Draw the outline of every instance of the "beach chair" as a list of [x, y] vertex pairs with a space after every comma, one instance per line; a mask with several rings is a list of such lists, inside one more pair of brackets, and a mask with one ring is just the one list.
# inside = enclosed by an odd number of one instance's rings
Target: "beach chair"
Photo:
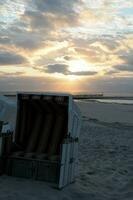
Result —
[[5, 171], [6, 158], [7, 156], [11, 151], [12, 139], [13, 133], [11, 129], [10, 130], [10, 125], [7, 123], [2, 122], [4, 121], [0, 121], [0, 175], [4, 173]]
[[2, 149], [3, 151], [2, 142], [2, 136], [1, 131], [2, 129], [3, 121], [0, 121], [0, 176], [2, 174], [3, 168], [2, 155]]
[[9, 145], [10, 153], [9, 150], [6, 154], [6, 172], [4, 172], [10, 176], [12, 176], [35, 179], [38, 180], [47, 181], [51, 183], [60, 189], [69, 184], [75, 181], [76, 177], [77, 156], [78, 148], [78, 140], [80, 132], [81, 118], [80, 112], [71, 95], [67, 94], [51, 93], [19, 93], [17, 96], [17, 110], [16, 127], [15, 132], [12, 139], [12, 145]]

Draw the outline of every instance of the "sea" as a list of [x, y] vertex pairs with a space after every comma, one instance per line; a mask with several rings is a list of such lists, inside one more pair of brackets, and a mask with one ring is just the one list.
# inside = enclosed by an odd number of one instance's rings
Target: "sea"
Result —
[[123, 99], [97, 99], [94, 101], [105, 103], [110, 103], [123, 104], [129, 104], [133, 105], [133, 100]]
[[[104, 98], [99, 99], [97, 98], [82, 99], [78, 98], [80, 99], [75, 99], [75, 101], [82, 101], [87, 102], [92, 101], [104, 103], [111, 103], [120, 104], [133, 105], [133, 96], [124, 97], [119, 99], [118, 97], [117, 99], [117, 95], [116, 97], [104, 99]], [[16, 92], [0, 92], [0, 95], [5, 95], [9, 98], [13, 100], [16, 100]]]
[[74, 101], [79, 102], [86, 102], [86, 103], [94, 101], [93, 102], [107, 103], [110, 104], [114, 104], [129, 105], [133, 105], [133, 100], [131, 99], [77, 99]]

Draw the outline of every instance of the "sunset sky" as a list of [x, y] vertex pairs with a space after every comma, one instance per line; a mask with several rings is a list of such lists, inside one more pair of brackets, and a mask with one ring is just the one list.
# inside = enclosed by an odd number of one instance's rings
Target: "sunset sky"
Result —
[[0, 0], [0, 91], [46, 91], [77, 92], [86, 92], [88, 93], [103, 92], [107, 94], [133, 94], [133, 0], [20, 0]]

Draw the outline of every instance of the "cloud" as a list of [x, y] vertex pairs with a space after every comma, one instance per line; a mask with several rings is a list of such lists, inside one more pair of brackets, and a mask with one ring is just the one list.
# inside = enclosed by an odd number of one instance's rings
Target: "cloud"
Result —
[[46, 69], [43, 70], [47, 73], [58, 73], [67, 74], [68, 72], [68, 65], [64, 64], [51, 64], [53, 65], [48, 65]]
[[117, 73], [118, 73], [120, 72], [116, 69], [111, 69], [109, 70], [104, 72], [105, 75], [113, 75]]
[[133, 49], [127, 48], [127, 49], [123, 51], [119, 51], [118, 54], [118, 55], [122, 62], [119, 64], [113, 66], [113, 70], [114, 69], [121, 71], [133, 72]]
[[[40, 11], [45, 12], [53, 13], [63, 15], [68, 15], [68, 17], [72, 15], [73, 13], [74, 15], [74, 5], [77, 3], [82, 2], [79, 0], [73, 0], [65, 1], [65, 2], [61, 0], [34, 0], [34, 2], [37, 7]], [[69, 12], [69, 16], [68, 14]]]
[[41, 46], [42, 42], [42, 38], [38, 36], [31, 33], [32, 34], [28, 33], [25, 33], [25, 35], [18, 37], [15, 39], [14, 37], [14, 43], [16, 47], [22, 48], [28, 50], [32, 50], [37, 49]]
[[0, 75], [7, 77], [5, 76], [11, 76], [9, 77], [14, 76], [20, 76], [26, 74], [23, 72], [16, 72], [10, 73], [12, 72], [7, 73], [7, 72], [0, 71]]
[[98, 73], [95, 71], [79, 71], [77, 72], [70, 72], [69, 71], [70, 75], [83, 76], [89, 76], [96, 75]]
[[67, 82], [61, 79], [44, 77], [45, 76], [39, 77], [29, 77], [21, 76], [21, 78], [16, 76], [17, 77], [9, 77], [3, 76], [1, 77], [0, 78], [0, 91], [45, 91], [67, 91], [72, 92], [71, 88], [73, 87], [74, 92], [75, 91], [93, 92], [99, 93], [103, 92], [107, 94], [114, 94], [118, 95], [127, 94], [131, 95], [133, 92], [133, 78], [126, 78], [122, 77], [118, 78], [117, 77], [113, 78], [105, 77], [101, 77], [93, 79], [87, 78], [86, 81], [81, 80], [79, 86], [76, 82], [76, 87], [74, 87], [73, 82], [70, 86], [68, 80]]
[[129, 50], [129, 52], [123, 52], [123, 56], [122, 54], [120, 57], [124, 62], [124, 63], [129, 65], [133, 65], [133, 49]]
[[117, 65], [113, 67], [118, 70], [123, 71], [133, 72], [133, 65], [129, 65], [123, 64], [121, 65]]
[[[31, 4], [29, 1], [29, 5], [26, 9], [24, 13], [21, 17], [21, 20], [26, 20], [28, 25], [32, 30], [32, 31], [40, 33], [40, 31], [46, 31], [45, 32], [45, 37], [48, 33], [49, 37], [52, 33], [52, 37], [54, 33], [57, 34], [57, 29], [58, 27], [58, 31], [64, 27], [69, 27], [73, 26], [78, 25], [79, 15], [75, 8], [77, 4], [81, 3], [81, 0], [73, 0], [65, 1], [65, 2], [61, 0], [33, 0]], [[44, 32], [43, 33], [40, 34], [44, 34]]]
[[23, 56], [16, 54], [13, 52], [0, 51], [0, 65], [16, 65], [23, 64], [27, 62], [26, 58], [23, 57]]
[[40, 29], [47, 31], [50, 31], [54, 26], [54, 25], [51, 18], [53, 17], [39, 11], [36, 11], [26, 10], [23, 16], [23, 20], [24, 19], [28, 20], [30, 27], [34, 30], [32, 31], [36, 32], [40, 31]]
[[94, 71], [83, 71], [71, 72], [69, 69], [69, 65], [63, 64], [51, 64], [53, 65], [49, 65], [45, 68], [44, 69], [45, 72], [48, 73], [52, 74], [55, 73], [60, 73], [65, 75], [69, 75], [82, 76], [90, 76], [95, 75], [98, 73]]
[[72, 56], [64, 56], [64, 59], [68, 61], [72, 59]]
[[6, 4], [7, 0], [0, 0], [0, 6], [4, 6], [2, 5]]
[[[131, 12], [131, 8], [133, 5], [133, 1], [131, 0], [126, 1], [122, 0], [117, 1], [113, 0], [108, 1], [104, 0], [34, 0], [30, 1], [22, 0], [21, 3], [17, 0], [13, 1], [9, 0], [2, 0], [0, 7], [1, 12], [0, 23], [0, 51], [0, 64], [5, 72], [1, 73], [1, 78], [7, 77], [8, 81], [8, 86], [10, 89], [10, 83], [14, 88], [16, 88], [21, 76], [31, 87], [40, 88], [34, 85], [30, 77], [36, 75], [36, 71], [39, 77], [42, 75], [42, 85], [45, 78], [49, 82], [44, 84], [49, 88], [50, 83], [54, 89], [54, 81], [55, 77], [66, 77], [70, 75], [79, 76], [84, 83], [80, 88], [83, 91], [89, 83], [91, 87], [98, 85], [97, 77], [103, 77], [98, 81], [104, 89], [108, 89], [105, 86], [106, 83], [110, 91], [111, 89], [109, 83], [113, 84], [111, 77], [127, 76], [132, 76], [133, 56], [133, 15]], [[95, 69], [94, 71], [83, 71], [71, 72], [69, 69], [69, 64], [72, 60], [83, 60]], [[26, 73], [24, 74], [18, 74], [16, 73], [18, 65], [25, 63], [28, 62], [27, 67], [20, 68]], [[125, 79], [124, 78], [119, 81], [114, 80], [120, 87]], [[15, 65], [8, 71], [8, 66], [4, 69], [6, 65]], [[39, 78], [35, 79], [35, 84], [39, 84]], [[13, 81], [14, 76], [18, 76], [18, 80]], [[46, 76], [53, 77], [53, 79], [49, 80]], [[26, 84], [21, 83], [26, 89]], [[95, 79], [92, 85], [91, 79]], [[13, 78], [9, 79], [10, 74]], [[27, 75], [27, 79], [23, 77]], [[30, 85], [29, 80], [33, 84]], [[115, 90], [115, 86], [111, 87]], [[15, 73], [10, 73], [11, 71]], [[61, 74], [65, 76], [60, 76]]]
[[103, 62], [105, 59], [101, 56], [106, 54], [105, 53], [105, 52], [100, 49], [97, 47], [97, 48], [89, 46], [91, 47], [87, 48], [75, 48], [75, 50], [79, 56], [83, 58], [84, 59], [85, 59], [93, 63], [96, 63]]
[[93, 80], [88, 79], [88, 81], [82, 83], [82, 85], [80, 85], [80, 87], [85, 89], [83, 90], [87, 92], [87, 91], [99, 93], [103, 93], [113, 95], [121, 95], [121, 96], [126, 94], [128, 95], [132, 95], [133, 91], [133, 78], [131, 77], [112, 77], [106, 76], [108, 77], [100, 77], [96, 79], [91, 79]]
[[0, 37], [0, 44], [9, 44], [11, 41], [8, 37]]
[[56, 91], [60, 92], [69, 91], [69, 92], [71, 91], [70, 88], [72, 89], [73, 88], [75, 89], [73, 84], [71, 85], [65, 83], [67, 82], [62, 79], [53, 78], [41, 76], [39, 77], [35, 76], [33, 77], [23, 76], [22, 74], [21, 78], [17, 76], [10, 77], [4, 76], [0, 76], [0, 91], [36, 91]]
[[[42, 47], [44, 42], [49, 41], [47, 40], [56, 41], [63, 41], [64, 39], [64, 35], [62, 31], [61, 33], [61, 29], [65, 27], [74, 26], [77, 22], [78, 19], [77, 14], [73, 7], [75, 3], [75, 2], [79, 2], [79, 0], [74, 1], [64, 2], [62, 0], [50, 1], [52, 0], [48, 1], [38, 0], [40, 1], [33, 1], [31, 5], [29, 1], [28, 5], [27, 6], [24, 0], [23, 4], [25, 7], [25, 11], [19, 15], [16, 13], [15, 17], [11, 24], [7, 27], [5, 27], [6, 25], [1, 26], [2, 28], [0, 31], [0, 36], [2, 37], [6, 35], [7, 39], [0, 39], [0, 44], [4, 44], [3, 45], [7, 44], [13, 46], [13, 44], [16, 48], [20, 49], [19, 48], [26, 50], [30, 50], [29, 51], [38, 49]], [[10, 6], [8, 7], [10, 8], [6, 8], [8, 13], [7, 18], [10, 18], [11, 13]]]
[[8, 36], [11, 42], [11, 45], [13, 45], [17, 48], [20, 49], [29, 50], [29, 51], [37, 49], [41, 47], [42, 44], [43, 46], [43, 35], [41, 33], [37, 33], [34, 31], [32, 31], [28, 30], [28, 27], [25, 27], [20, 23], [16, 24], [12, 25], [13, 26], [9, 29]]

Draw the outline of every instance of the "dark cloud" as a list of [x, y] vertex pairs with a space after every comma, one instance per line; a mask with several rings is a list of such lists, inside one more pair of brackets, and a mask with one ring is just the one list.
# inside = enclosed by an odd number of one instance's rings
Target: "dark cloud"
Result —
[[116, 69], [110, 69], [112, 70], [105, 71], [105, 73], [103, 74], [108, 75], [112, 75], [120, 72]]
[[[9, 47], [14, 46], [19, 49], [20, 48], [22, 48], [28, 50], [34, 50], [39, 48], [43, 45], [43, 41], [47, 39], [46, 38], [48, 35], [48, 31], [44, 30], [41, 32], [40, 28], [37, 27], [37, 24], [39, 24], [39, 17], [36, 19], [38, 19], [36, 23], [31, 26], [32, 22], [22, 15], [19, 20], [13, 22], [11, 26], [10, 26], [6, 29], [1, 29], [0, 32], [0, 44], [4, 46], [2, 47], [11, 46]], [[43, 25], [44, 29], [46, 27], [45, 24]]]
[[62, 15], [66, 15], [71, 16], [73, 13], [74, 15], [74, 5], [77, 3], [82, 2], [79, 0], [69, 0], [64, 2], [64, 0], [34, 0], [34, 2], [39, 10], [43, 12], [48, 12]]
[[61, 91], [62, 86], [64, 83], [64, 81], [63, 80], [59, 80], [55, 78], [55, 79], [42, 76], [43, 77], [36, 77], [21, 76], [21, 78], [17, 76], [11, 77], [3, 76], [1, 77], [0, 75], [0, 91], [48, 91], [52, 90]]
[[0, 37], [0, 44], [9, 44], [11, 41], [11, 39], [7, 37]]
[[47, 73], [58, 73], [67, 74], [68, 72], [68, 65], [64, 64], [51, 64], [53, 65], [48, 65], [46, 69], [43, 70]]
[[47, 73], [60, 73], [65, 75], [69, 75], [82, 76], [89, 76], [97, 74], [97, 72], [91, 71], [86, 71], [72, 72], [68, 70], [69, 66], [65, 64], [55, 64], [51, 65], [48, 65], [46, 69], [43, 70]]
[[126, 94], [131, 95], [133, 94], [133, 78], [131, 77], [112, 77], [114, 78], [108, 77], [104, 77], [100, 78], [94, 79], [90, 81], [90, 79], [87, 81], [82, 83], [81, 88], [84, 88], [84, 91], [89, 91], [87, 90], [94, 92], [103, 93], [113, 95], [121, 95], [121, 96]]
[[14, 41], [15, 46], [21, 48], [29, 50], [33, 50], [39, 48], [41, 45], [41, 39], [38, 39], [40, 38], [35, 36], [31, 37], [28, 35], [30, 34], [26, 35], [19, 40], [20, 39], [16, 39], [16, 41]]
[[[105, 36], [107, 35], [88, 35], [88, 37], [84, 38], [74, 38], [73, 41], [76, 47], [81, 48], [89, 49], [91, 47], [89, 46], [94, 44], [97, 46], [95, 47], [99, 47], [96, 45], [99, 44], [103, 45], [107, 47], [107, 49], [111, 50], [115, 50], [118, 46], [120, 42], [123, 38], [119, 36], [115, 37], [112, 37], [112, 35], [108, 35], [108, 37]], [[101, 50], [101, 48], [97, 49], [100, 50]], [[92, 45], [91, 48], [93, 47]], [[102, 50], [103, 52], [103, 49]]]
[[[21, 18], [22, 21], [26, 21], [29, 27], [32, 28], [32, 31], [37, 32], [44, 35], [49, 35], [49, 36], [54, 32], [56, 32], [57, 35], [57, 28], [59, 29], [66, 26], [67, 25], [68, 27], [75, 26], [78, 22], [78, 15], [79, 15], [74, 8], [74, 5], [80, 2], [80, 0], [73, 0], [65, 1], [65, 2], [62, 0], [33, 0], [31, 5], [29, 3], [29, 6], [25, 11]], [[33, 10], [29, 9], [30, 6], [35, 6], [36, 8]]]
[[68, 61], [72, 59], [72, 56], [64, 56], [64, 59]]
[[12, 65], [16, 64], [17, 65], [22, 64], [27, 62], [27, 61], [23, 56], [16, 54], [12, 52], [0, 51], [0, 65]]
[[[22, 76], [21, 78], [16, 76], [17, 77], [9, 77], [4, 76], [0, 77], [0, 91], [45, 91], [43, 90], [51, 91], [55, 90], [56, 91], [64, 91], [64, 88], [61, 86], [65, 83], [63, 80], [44, 77], [27, 77]], [[78, 89], [83, 90], [87, 92], [99, 93], [103, 92], [107, 94], [125, 95], [126, 94], [132, 95], [133, 93], [133, 78], [128, 78], [122, 77], [118, 78], [105, 78], [102, 77], [97, 79], [92, 79], [88, 78], [88, 80], [80, 82], [80, 85]], [[71, 89], [69, 88], [68, 88], [69, 90]]]
[[24, 75], [26, 73], [22, 72], [17, 72], [9, 73], [0, 71], [0, 75], [5, 76], [11, 76], [9, 77], [14, 76]]
[[30, 25], [34, 31], [35, 32], [40, 31], [40, 29], [42, 29], [46, 31], [46, 30], [48, 31], [49, 29], [49, 32], [51, 28], [55, 26], [54, 25], [52, 21], [51, 16], [48, 16], [43, 13], [39, 11], [36, 11], [26, 10], [23, 17], [25, 18], [23, 19], [28, 19], [30, 23]]
[[12, 26], [5, 30], [0, 31], [0, 45], [2, 45], [3, 49], [9, 47], [14, 47], [18, 49], [22, 48], [23, 49], [30, 50], [34, 50], [40, 48], [43, 43], [44, 37], [45, 36], [40, 33], [37, 33], [33, 31], [27, 30], [29, 29], [27, 21], [23, 19], [23, 21], [19, 21], [12, 23]]
[[117, 65], [113, 67], [116, 69], [122, 71], [126, 71], [133, 72], [133, 65], [129, 65], [123, 64], [121, 65]]
[[119, 57], [125, 62], [125, 64], [129, 65], [133, 65], [133, 49], [132, 49], [130, 50], [128, 51], [130, 52], [125, 52], [121, 53], [124, 54]]
[[133, 50], [132, 49], [128, 49], [128, 51], [119, 51], [118, 54], [119, 58], [121, 58], [122, 62], [123, 60], [122, 64], [116, 65], [112, 67], [117, 70], [122, 71], [132, 72], [133, 70]]
[[70, 72], [69, 71], [70, 75], [83, 76], [89, 76], [96, 75], [98, 73], [94, 71], [80, 71], [78, 72]]
[[[54, 31], [58, 31], [57, 30], [58, 27], [59, 29], [66, 26], [71, 27], [72, 27], [78, 24], [79, 20], [78, 15], [79, 17], [79, 13], [76, 12], [75, 5], [80, 3], [83, 1], [79, 0], [69, 0], [64, 2], [63, 0], [33, 0], [31, 5], [29, 5], [29, 7], [34, 5], [35, 8], [34, 11], [29, 10], [25, 11], [25, 16], [28, 16], [32, 27], [38, 27], [38, 29], [43, 30], [45, 30], [50, 32]], [[51, 31], [50, 29], [51, 26]]]
[[17, 28], [17, 25], [13, 25], [15, 26], [10, 29], [9, 37], [11, 38], [12, 44], [13, 44], [18, 48], [22, 48], [28, 50], [32, 50], [33, 48], [33, 50], [38, 48], [41, 47], [41, 46], [43, 42], [43, 35], [36, 33], [37, 32], [28, 31], [24, 29], [22, 28], [24, 27], [20, 27], [18, 26]]

